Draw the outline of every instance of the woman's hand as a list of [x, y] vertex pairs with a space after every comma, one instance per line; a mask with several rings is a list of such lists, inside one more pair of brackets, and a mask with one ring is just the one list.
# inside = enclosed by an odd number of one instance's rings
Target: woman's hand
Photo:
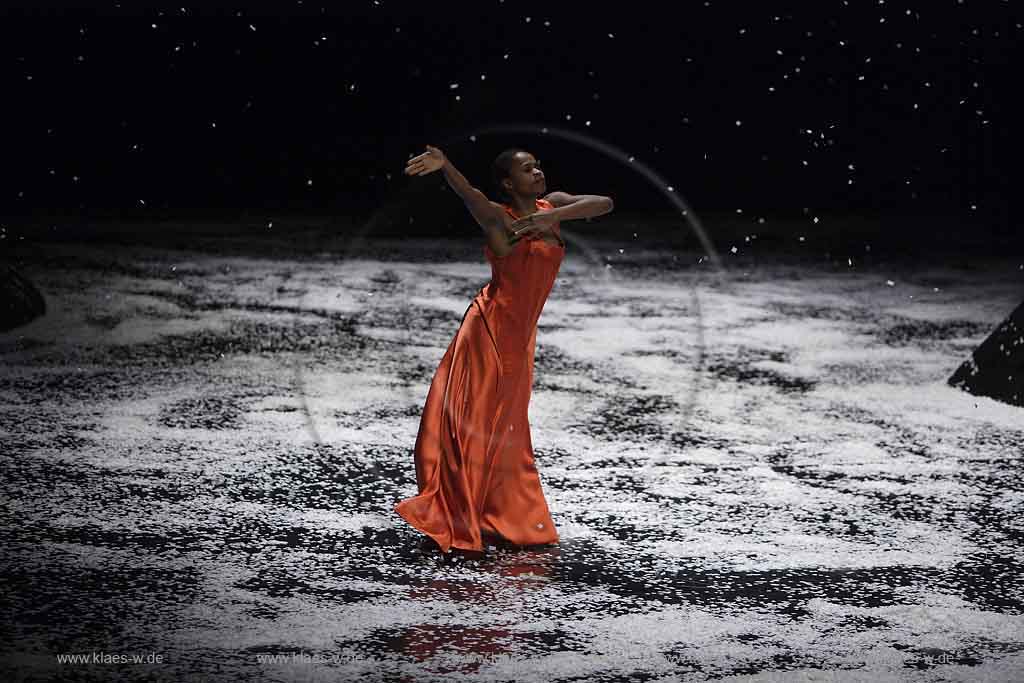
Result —
[[439, 149], [430, 145], [426, 145], [427, 152], [413, 158], [408, 161], [404, 172], [407, 175], [426, 175], [443, 167], [447, 160], [443, 152]]
[[559, 223], [557, 216], [552, 211], [541, 211], [517, 220], [511, 224], [510, 229], [512, 232], [510, 239], [510, 243], [514, 243], [525, 237], [539, 236], [545, 233], [553, 233], [553, 227]]

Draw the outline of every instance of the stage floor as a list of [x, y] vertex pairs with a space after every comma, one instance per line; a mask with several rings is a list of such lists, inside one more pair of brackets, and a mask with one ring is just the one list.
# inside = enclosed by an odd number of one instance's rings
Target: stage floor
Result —
[[[540, 320], [530, 417], [537, 467], [562, 541], [546, 548], [491, 548], [481, 557], [433, 553], [391, 507], [416, 492], [412, 450], [429, 382], [471, 299], [491, 274], [481, 255], [434, 253], [412, 242], [386, 246], [387, 257], [252, 258], [123, 246], [45, 245], [22, 270], [47, 296], [48, 315], [0, 337], [5, 598], [4, 678], [273, 680], [646, 681], [696, 680], [743, 681], [1006, 681], [1024, 678], [1023, 409], [952, 389], [944, 381], [1022, 300], [1024, 274], [1019, 259], [901, 265], [729, 260], [723, 273], [695, 254], [624, 251], [599, 243], [573, 244]], [[93, 654], [162, 656], [162, 664], [95, 663]], [[70, 654], [90, 657], [87, 663], [59, 663]]]

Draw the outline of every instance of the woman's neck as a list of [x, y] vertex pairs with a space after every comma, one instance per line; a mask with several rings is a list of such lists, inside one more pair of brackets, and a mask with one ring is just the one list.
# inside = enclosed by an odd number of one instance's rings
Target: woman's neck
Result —
[[509, 205], [520, 218], [534, 213], [537, 211], [536, 200], [534, 197], [525, 198], [519, 197], [514, 199]]

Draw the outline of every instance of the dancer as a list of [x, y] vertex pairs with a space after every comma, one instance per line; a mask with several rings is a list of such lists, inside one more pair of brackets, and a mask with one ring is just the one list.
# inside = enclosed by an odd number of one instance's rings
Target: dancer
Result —
[[494, 185], [506, 203], [494, 203], [464, 178], [439, 149], [428, 145], [426, 152], [407, 161], [406, 175], [425, 175], [440, 169], [486, 235], [484, 253], [491, 265], [491, 280], [477, 292], [434, 375], [425, 402], [414, 450], [418, 495], [398, 502], [394, 509], [407, 522], [433, 540], [445, 554], [453, 548], [482, 552], [484, 542], [507, 542], [518, 546], [552, 544], [559, 539], [544, 496], [534, 461], [527, 409], [532, 387], [537, 323], [566, 251], [559, 227], [561, 220], [595, 217], [612, 211], [613, 203], [610, 197], [553, 192], [543, 197], [546, 180], [537, 158], [522, 149], [509, 149], [498, 155], [493, 164]]

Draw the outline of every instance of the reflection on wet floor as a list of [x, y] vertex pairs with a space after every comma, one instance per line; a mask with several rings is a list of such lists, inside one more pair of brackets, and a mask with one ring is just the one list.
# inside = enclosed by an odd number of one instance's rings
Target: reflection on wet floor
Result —
[[[804, 680], [1015, 680], [1024, 668], [1024, 580], [1018, 468], [1024, 442], [1019, 410], [963, 394], [941, 383], [1017, 294], [953, 272], [963, 297], [992, 303], [968, 319], [961, 302], [934, 298], [916, 319], [898, 302], [850, 293], [851, 281], [808, 270], [796, 282], [758, 271], [731, 288], [702, 283], [706, 348], [698, 349], [690, 281], [639, 267], [617, 281], [588, 279], [585, 264], [569, 264], [543, 315], [530, 420], [538, 468], [562, 540], [556, 545], [524, 548], [494, 541], [484, 552], [440, 553], [392, 513], [392, 505], [416, 489], [411, 451], [428, 382], [483, 271], [478, 264], [454, 264], [441, 274], [412, 259], [340, 270], [321, 264], [254, 260], [240, 279], [237, 263], [197, 256], [177, 271], [126, 252], [117, 258], [65, 257], [66, 272], [28, 271], [57, 304], [44, 320], [0, 340], [3, 444], [2, 565], [8, 591], [7, 678], [106, 680], [103, 665], [57, 665], [56, 653], [162, 651], [166, 662], [119, 675], [171, 679], [566, 681], [671, 680]], [[656, 283], [666, 305], [651, 303]], [[327, 658], [313, 665], [295, 653]]]

